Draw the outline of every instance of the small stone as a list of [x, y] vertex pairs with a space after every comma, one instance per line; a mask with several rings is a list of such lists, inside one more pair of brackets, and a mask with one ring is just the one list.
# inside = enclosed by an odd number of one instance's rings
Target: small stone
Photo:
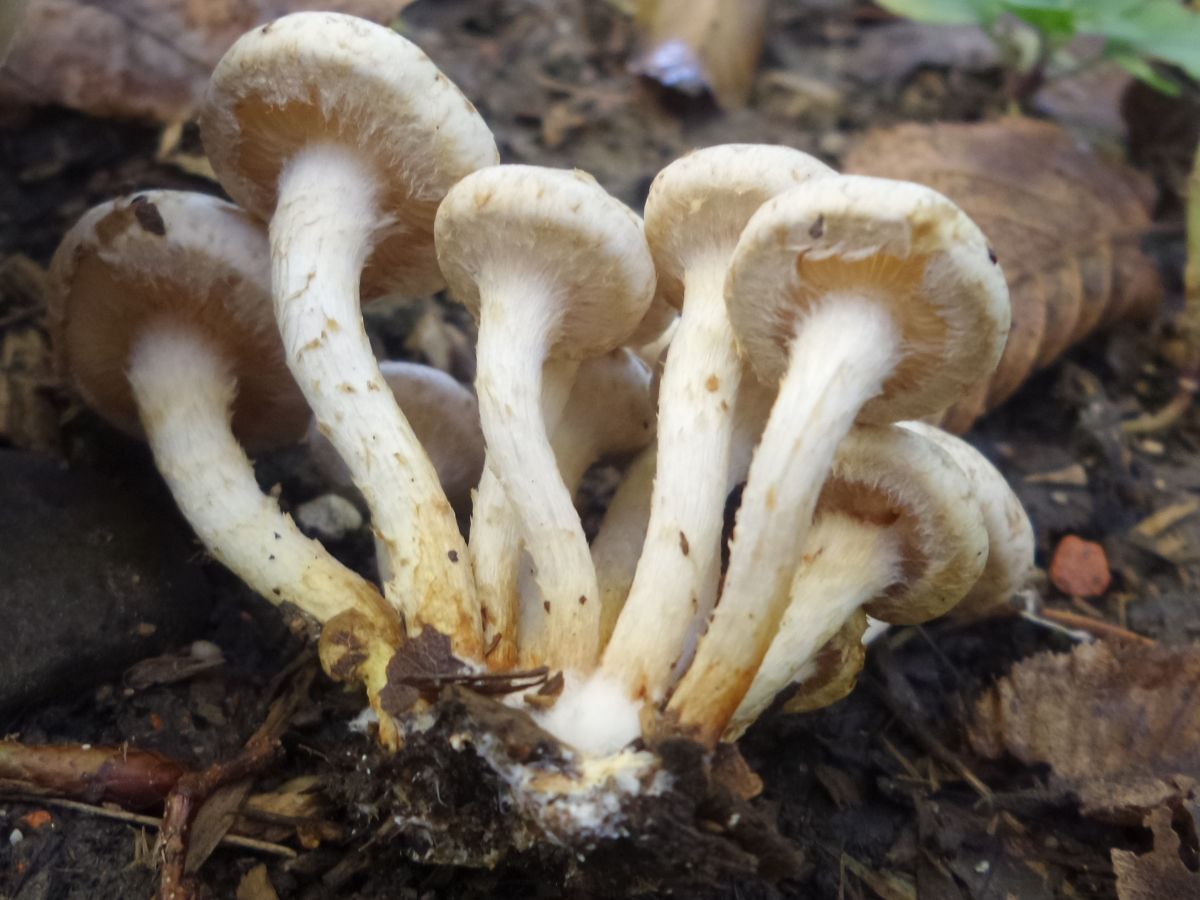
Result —
[[1085, 540], [1075, 535], [1067, 535], [1059, 543], [1054, 553], [1049, 572], [1052, 583], [1066, 595], [1086, 598], [1102, 596], [1111, 584], [1111, 573], [1105, 551], [1100, 544]]
[[295, 513], [297, 522], [305, 532], [319, 539], [334, 541], [343, 539], [363, 526], [363, 516], [352, 502], [337, 494], [329, 493], [317, 497], [298, 506]]

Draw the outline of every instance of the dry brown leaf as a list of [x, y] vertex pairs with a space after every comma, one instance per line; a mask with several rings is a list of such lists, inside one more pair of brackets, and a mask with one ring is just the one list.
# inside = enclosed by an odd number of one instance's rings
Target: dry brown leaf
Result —
[[667, 86], [691, 93], [708, 88], [721, 107], [734, 108], [744, 106], [752, 89], [764, 38], [769, 0], [639, 0], [637, 17], [643, 50], [633, 65], [637, 71]]
[[239, 882], [236, 893], [236, 900], [278, 900], [278, 895], [271, 882], [267, 868], [265, 864], [259, 864], [248, 871]]
[[187, 848], [185, 868], [188, 873], [194, 873], [204, 864], [232, 828], [253, 784], [251, 778], [219, 787], [207, 799], [200, 808], [193, 821]]
[[1191, 795], [1200, 779], [1200, 646], [1174, 647], [1128, 643], [1099, 642], [1080, 646], [1068, 654], [1043, 653], [1020, 663], [977, 702], [969, 735], [973, 748], [991, 759], [1007, 753], [1028, 764], [1048, 763], [1058, 783], [1079, 795], [1085, 811], [1139, 821], [1146, 812], [1166, 802]]
[[60, 104], [99, 116], [152, 118], [167, 122], [189, 118], [216, 62], [238, 36], [257, 25], [292, 11], [318, 9], [349, 13], [383, 23], [391, 22], [412, 0], [105, 0], [104, 4], [82, 0], [32, 0], [0, 79], [0, 105]]
[[1147, 816], [1145, 823], [1154, 834], [1154, 849], [1140, 856], [1130, 851], [1115, 849], [1111, 851], [1118, 900], [1159, 900], [1200, 896], [1200, 875], [1186, 867], [1180, 855], [1180, 838], [1172, 826], [1172, 813], [1169, 807], [1158, 807]]
[[1138, 246], [1149, 225], [1150, 185], [1129, 167], [1104, 159], [1056, 124], [1017, 116], [984, 123], [931, 125], [909, 124], [869, 132], [843, 160], [846, 171], [925, 183], [954, 200], [980, 225], [1004, 268], [1012, 295], [1013, 327], [1004, 355], [991, 381], [950, 409], [941, 423], [951, 431], [964, 431], [982, 414], [1010, 397], [1034, 371], [1049, 364], [1095, 329], [1125, 318], [1148, 318], [1155, 313], [1162, 294], [1157, 268]]

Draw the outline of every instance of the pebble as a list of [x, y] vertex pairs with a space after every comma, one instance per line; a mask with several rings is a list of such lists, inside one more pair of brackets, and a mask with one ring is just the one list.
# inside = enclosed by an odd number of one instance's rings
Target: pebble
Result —
[[296, 522], [305, 533], [322, 540], [334, 541], [340, 540], [363, 527], [364, 520], [362, 514], [352, 502], [337, 494], [327, 493], [299, 505], [295, 511]]

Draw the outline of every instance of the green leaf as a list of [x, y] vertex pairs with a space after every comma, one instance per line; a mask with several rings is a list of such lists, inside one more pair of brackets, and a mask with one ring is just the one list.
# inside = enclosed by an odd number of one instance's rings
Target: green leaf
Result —
[[1036, 2], [1032, 0], [1005, 0], [1004, 9], [1023, 21], [1042, 32], [1046, 38], [1055, 43], [1066, 42], [1077, 33], [1077, 22], [1076, 13], [1070, 2], [1047, 0]]
[[1200, 14], [1185, 7], [1175, 0], [1076, 0], [1089, 8], [1080, 17], [1081, 30], [1100, 35], [1135, 53], [1179, 66], [1193, 77], [1200, 77]]
[[917, 21], [938, 24], [986, 24], [992, 21], [999, 12], [1000, 0], [877, 0], [878, 4], [894, 14]]
[[1111, 44], [1106, 48], [1105, 55], [1119, 64], [1131, 75], [1163, 93], [1169, 96], [1178, 96], [1180, 92], [1179, 86], [1174, 82], [1164, 77], [1142, 56], [1126, 48]]

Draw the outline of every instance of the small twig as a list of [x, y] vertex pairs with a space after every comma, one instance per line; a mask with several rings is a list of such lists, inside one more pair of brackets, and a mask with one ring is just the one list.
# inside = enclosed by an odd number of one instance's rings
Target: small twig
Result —
[[241, 753], [230, 761], [217, 763], [200, 772], [188, 774], [179, 779], [165, 803], [158, 846], [163, 861], [158, 894], [159, 900], [193, 900], [198, 896], [195, 883], [186, 873], [186, 861], [192, 826], [201, 806], [218, 788], [250, 777], [259, 773], [274, 759], [280, 748], [280, 741], [292, 716], [307, 692], [316, 670], [311, 665], [301, 671], [285, 694], [272, 704], [264, 721], [247, 742]]
[[[56, 807], [112, 820], [152, 828], [157, 830], [161, 828], [162, 820], [156, 817], [100, 806], [63, 798], [55, 798], [32, 794], [6, 792], [0, 795], [6, 801], [17, 802]], [[283, 858], [294, 858], [298, 855], [295, 850], [284, 845], [234, 834], [227, 834], [221, 838], [222, 845], [274, 855]]]
[[1062, 610], [1043, 608], [1036, 614], [1041, 618], [1066, 628], [1085, 631], [1097, 637], [1131, 642], [1149, 646], [1155, 645], [1156, 641], [1151, 638], [1136, 633], [1113, 623], [1082, 614]]
[[1192, 170], [1189, 176], [1186, 219], [1187, 241], [1187, 259], [1184, 275], [1184, 289], [1185, 297], [1184, 310], [1180, 319], [1180, 331], [1186, 343], [1188, 356], [1185, 367], [1188, 374], [1195, 375], [1200, 369], [1200, 147], [1198, 145]]
[[912, 711], [903, 705], [880, 683], [871, 677], [865, 680], [875, 695], [884, 705], [899, 723], [923, 746], [925, 750], [953, 771], [978, 794], [981, 799], [990, 804], [993, 799], [993, 792], [978, 776], [974, 774], [958, 756], [946, 747]]
[[[1164, 431], [1174, 425], [1190, 407], [1198, 388], [1197, 380], [1186, 376], [1180, 376], [1177, 391], [1171, 400], [1161, 408], [1155, 411], [1145, 413], [1129, 420], [1123, 421], [1120, 426], [1122, 432], [1126, 434], [1146, 434]], [[1188, 353], [1194, 353], [1190, 347]]]

